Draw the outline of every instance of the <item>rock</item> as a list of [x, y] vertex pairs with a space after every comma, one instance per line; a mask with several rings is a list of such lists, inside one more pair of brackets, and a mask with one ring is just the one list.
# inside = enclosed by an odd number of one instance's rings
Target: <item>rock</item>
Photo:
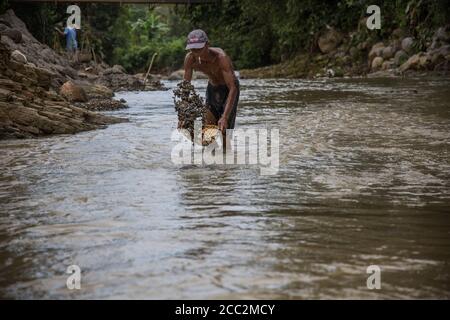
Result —
[[394, 47], [388, 46], [383, 49], [382, 54], [383, 59], [389, 59], [393, 57], [395, 52], [393, 48]]
[[71, 81], [67, 81], [61, 86], [60, 90], [60, 94], [64, 97], [69, 101], [74, 102], [85, 102], [88, 100], [85, 92], [82, 87], [78, 86]]
[[322, 53], [328, 53], [336, 49], [341, 42], [342, 42], [343, 38], [342, 34], [337, 31], [333, 28], [329, 28], [323, 35], [319, 37], [318, 44], [319, 47]]
[[32, 67], [36, 75], [38, 85], [46, 90], [49, 90], [51, 83], [52, 79], [55, 75], [55, 73], [45, 69], [36, 67]]
[[440, 27], [442, 28], [438, 28], [434, 35], [434, 38], [445, 43], [450, 41], [450, 31], [445, 27]]
[[381, 68], [383, 70], [388, 70], [393, 68], [394, 66], [394, 61], [390, 60], [391, 61], [384, 61]]
[[184, 70], [180, 69], [180, 70], [175, 71], [170, 74], [168, 78], [168, 80], [183, 80], [184, 76]]
[[18, 50], [14, 50], [11, 54], [11, 59], [22, 64], [26, 64], [27, 63], [27, 59], [25, 55], [21, 52]]
[[395, 39], [402, 39], [404, 35], [404, 31], [400, 28], [395, 29], [392, 33], [392, 37]]
[[445, 60], [445, 58], [449, 53], [450, 55], [450, 45], [446, 45], [439, 48], [429, 51], [428, 54], [429, 55], [431, 56], [431, 60], [430, 58], [432, 64], [436, 64], [440, 63]]
[[119, 65], [115, 65], [111, 68], [109, 68], [103, 71], [102, 73], [103, 75], [116, 74], [124, 74], [126, 73], [124, 68], [121, 66]]
[[105, 99], [98, 98], [94, 99], [93, 99], [86, 103], [80, 104], [78, 105], [81, 107], [91, 111], [112, 111], [121, 109], [128, 108], [128, 105], [127, 105], [125, 100], [121, 99], [122, 100]]
[[375, 57], [372, 62], [371, 67], [372, 70], [375, 71], [380, 69], [381, 68], [384, 61], [382, 57]]
[[407, 60], [407, 61], [400, 66], [399, 71], [404, 72], [408, 70], [414, 70], [418, 68], [420, 61], [420, 54], [416, 54], [412, 56]]
[[412, 37], [407, 37], [402, 40], [402, 50], [408, 53], [411, 53], [413, 50], [414, 41]]
[[10, 38], [14, 43], [21, 43], [22, 41], [22, 34], [19, 30], [15, 29], [5, 29], [0, 32], [0, 33], [2, 36], [6, 36]]
[[394, 61], [395, 65], [398, 66], [402, 65], [403, 63], [407, 61], [408, 57], [408, 55], [402, 49], [395, 54]]
[[108, 124], [123, 122], [127, 120], [94, 113], [77, 107], [67, 102], [54, 91], [47, 91], [45, 85], [51, 82], [54, 72], [43, 68], [36, 68], [29, 64], [19, 63], [11, 59], [11, 50], [6, 42], [0, 41], [0, 139], [7, 138], [27, 138], [51, 134], [73, 133], [100, 128]]
[[378, 44], [373, 45], [369, 53], [368, 58], [370, 64], [374, 58], [382, 56], [384, 47], [385, 47], [383, 42], [376, 43]]
[[360, 51], [356, 48], [355, 47], [351, 47], [349, 50], [349, 52], [350, 56], [354, 59], [358, 57]]
[[1, 20], [0, 18], [0, 25], [2, 25], [8, 27], [8, 28], [12, 28], [11, 24], [9, 22], [2, 18]]
[[365, 42], [362, 42], [357, 45], [357, 49], [361, 51], [367, 50], [369, 45], [367, 41], [363, 41]]
[[118, 73], [126, 73], [126, 71], [123, 66], [119, 65], [114, 65], [113, 68], [115, 71], [116, 69]]
[[89, 100], [94, 99], [105, 99], [112, 98], [114, 95], [113, 91], [107, 87], [99, 84], [94, 84], [94, 85], [89, 83], [87, 84], [81, 84], [77, 83], [85, 92]]
[[335, 71], [332, 69], [327, 69], [326, 71], [326, 75], [331, 78], [335, 76]]
[[431, 56], [427, 54], [420, 56], [419, 61], [419, 67], [422, 69], [428, 69], [428, 68], [431, 64]]
[[440, 47], [441, 43], [437, 39], [433, 39], [432, 43], [431, 44], [428, 49], [430, 50], [434, 50]]

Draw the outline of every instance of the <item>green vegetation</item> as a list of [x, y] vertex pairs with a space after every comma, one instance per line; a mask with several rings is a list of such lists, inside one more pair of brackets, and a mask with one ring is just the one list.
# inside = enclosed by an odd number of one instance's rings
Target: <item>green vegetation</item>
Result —
[[[160, 71], [177, 69], [181, 67], [184, 61], [186, 32], [189, 28], [186, 22], [176, 15], [171, 8], [164, 7], [158, 8], [150, 8], [143, 6], [129, 6], [124, 8], [122, 15], [116, 22], [114, 28], [120, 40], [118, 44], [113, 51], [112, 56], [112, 61], [123, 65], [127, 70], [140, 71], [144, 71], [147, 66], [153, 54], [157, 53], [156, 59], [154, 65]], [[179, 27], [184, 24], [183, 28]]]
[[[187, 33], [194, 28], [202, 28], [208, 33], [212, 46], [220, 46], [232, 57], [237, 69], [259, 67], [290, 60], [300, 54], [318, 52], [317, 41], [319, 35], [328, 25], [344, 32], [353, 32], [352, 45], [367, 40], [371, 43], [389, 37], [394, 29], [400, 28], [417, 39], [417, 50], [423, 49], [437, 27], [446, 25], [450, 20], [450, 7], [447, 0], [396, 0], [390, 1], [368, 0], [336, 0], [328, 1], [306, 0], [218, 0], [216, 4], [167, 6], [100, 4], [81, 4], [83, 33], [87, 33], [96, 52], [109, 64], [121, 64], [128, 70], [134, 72], [145, 71], [153, 54], [158, 53], [153, 69], [161, 72], [181, 68], [185, 54], [184, 45]], [[26, 22], [31, 32], [41, 41], [53, 46], [55, 41], [53, 25], [66, 19], [65, 4], [47, 4], [12, 5], [17, 15]], [[366, 16], [366, 9], [371, 3], [381, 6], [382, 22], [382, 29], [369, 33], [361, 21]]]
[[365, 0], [340, 0], [328, 1], [306, 0], [279, 0], [275, 2], [268, 0], [221, 0], [219, 6], [212, 5], [192, 7], [184, 14], [189, 17], [193, 24], [206, 29], [214, 45], [224, 48], [234, 59], [238, 68], [252, 68], [280, 62], [293, 57], [302, 52], [310, 52], [317, 51], [317, 38], [320, 32], [328, 25], [345, 32], [357, 31], [360, 20], [366, 16], [366, 10], [369, 5], [376, 4], [380, 6], [382, 15], [382, 29], [369, 34], [366, 28], [359, 28], [359, 33], [355, 36], [355, 41], [362, 41], [369, 37], [381, 39], [390, 35], [393, 29], [400, 27], [425, 43], [435, 29], [446, 24], [450, 21], [450, 7], [447, 0], [403, 0], [387, 1]]

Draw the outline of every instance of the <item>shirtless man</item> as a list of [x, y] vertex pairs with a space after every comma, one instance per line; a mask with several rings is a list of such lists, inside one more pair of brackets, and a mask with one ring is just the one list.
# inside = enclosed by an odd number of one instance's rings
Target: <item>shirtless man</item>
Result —
[[191, 81], [194, 69], [202, 72], [208, 76], [208, 84], [206, 92], [206, 102], [208, 109], [205, 121], [205, 125], [217, 125], [225, 136], [225, 129], [234, 129], [237, 108], [239, 97], [239, 82], [234, 73], [232, 63], [230, 59], [222, 49], [218, 48], [209, 47], [208, 37], [203, 30], [195, 30], [189, 33], [187, 43], [186, 50], [191, 51], [185, 56], [184, 69], [184, 80]]

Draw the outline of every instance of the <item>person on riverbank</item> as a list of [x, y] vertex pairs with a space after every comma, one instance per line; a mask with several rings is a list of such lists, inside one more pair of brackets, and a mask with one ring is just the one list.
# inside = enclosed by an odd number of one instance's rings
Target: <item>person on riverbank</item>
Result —
[[77, 34], [76, 29], [70, 26], [68, 26], [64, 29], [63, 33], [58, 27], [55, 27], [55, 29], [61, 36], [65, 36], [66, 40], [66, 49], [68, 53], [70, 61], [71, 60], [73, 60], [77, 61], [78, 59], [78, 51]]
[[189, 50], [185, 57], [184, 66], [184, 80], [191, 82], [193, 70], [199, 71], [208, 76], [208, 83], [206, 91], [206, 103], [208, 110], [204, 122], [205, 125], [217, 125], [225, 137], [226, 129], [234, 129], [236, 115], [240, 92], [238, 79], [235, 75], [231, 59], [221, 48], [213, 47], [209, 47], [209, 40], [206, 34], [203, 30], [197, 29], [189, 33], [187, 40], [186, 50]]

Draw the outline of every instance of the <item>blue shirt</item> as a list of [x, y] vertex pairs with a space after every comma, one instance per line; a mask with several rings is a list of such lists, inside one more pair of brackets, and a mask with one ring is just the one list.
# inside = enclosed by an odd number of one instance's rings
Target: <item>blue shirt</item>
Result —
[[73, 50], [77, 49], [76, 30], [75, 28], [67, 27], [64, 29], [64, 33], [66, 36], [66, 46], [67, 50]]

